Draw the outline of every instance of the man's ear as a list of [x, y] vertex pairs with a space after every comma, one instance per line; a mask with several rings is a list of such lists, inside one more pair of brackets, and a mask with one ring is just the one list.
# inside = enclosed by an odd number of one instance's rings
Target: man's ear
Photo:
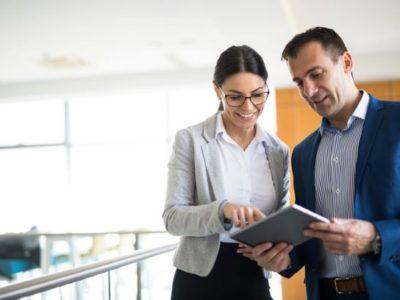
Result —
[[353, 60], [352, 56], [350, 52], [346, 51], [347, 52], [344, 52], [341, 58], [342, 60], [344, 71], [346, 73], [351, 74], [353, 67]]

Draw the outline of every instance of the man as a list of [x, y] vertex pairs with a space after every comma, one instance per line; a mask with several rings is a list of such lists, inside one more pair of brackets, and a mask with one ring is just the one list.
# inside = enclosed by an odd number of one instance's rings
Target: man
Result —
[[284, 243], [273, 245], [266, 243], [253, 248], [252, 254], [260, 266], [289, 277], [298, 271], [302, 266], [306, 267], [306, 284], [308, 299], [380, 299], [399, 299], [400, 295], [400, 103], [379, 101], [364, 91], [358, 90], [353, 79], [353, 60], [342, 39], [332, 29], [317, 27], [295, 36], [284, 49], [282, 57], [288, 64], [292, 77], [302, 96], [315, 112], [323, 118], [320, 128], [295, 147], [292, 158], [296, 203], [331, 219], [331, 223], [312, 223], [304, 235], [316, 238], [294, 248]]

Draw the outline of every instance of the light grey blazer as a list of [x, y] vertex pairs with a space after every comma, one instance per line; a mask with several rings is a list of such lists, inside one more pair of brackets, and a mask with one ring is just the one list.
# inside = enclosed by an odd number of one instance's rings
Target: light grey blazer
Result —
[[[217, 113], [203, 122], [180, 131], [176, 135], [172, 154], [169, 164], [167, 191], [165, 207], [163, 217], [166, 229], [170, 234], [181, 236], [180, 242], [174, 258], [174, 266], [183, 271], [201, 276], [207, 276], [214, 265], [219, 249], [219, 234], [225, 232], [225, 227], [221, 215], [221, 209], [226, 201], [223, 180], [221, 176], [221, 163], [218, 156], [217, 142], [215, 138]], [[289, 203], [289, 186], [288, 147], [276, 137], [267, 133], [268, 141], [264, 145], [272, 176], [273, 183], [277, 194], [275, 209], [276, 210]]]

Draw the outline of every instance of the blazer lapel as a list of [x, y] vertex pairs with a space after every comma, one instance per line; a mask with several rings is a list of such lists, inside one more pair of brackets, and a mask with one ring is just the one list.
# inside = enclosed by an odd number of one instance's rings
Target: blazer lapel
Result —
[[211, 140], [207, 143], [202, 145], [202, 150], [207, 171], [209, 178], [209, 182], [211, 183], [211, 187], [216, 200], [223, 200], [225, 197], [224, 189], [224, 185], [222, 180], [221, 171], [220, 161], [218, 158], [218, 152], [216, 140]]
[[215, 138], [216, 125], [217, 117], [217, 113], [211, 117], [205, 122], [203, 131], [203, 135], [205, 142], [201, 147], [207, 172], [211, 186], [212, 192], [214, 194], [215, 200], [224, 200], [225, 196], [224, 186], [221, 171], [221, 162], [218, 156], [219, 151], [218, 150], [217, 142]]
[[355, 186], [356, 192], [365, 169], [367, 160], [372, 147], [376, 136], [383, 118], [383, 107], [382, 103], [374, 98], [370, 94], [370, 99], [361, 137], [360, 139], [358, 151], [358, 157], [356, 167], [356, 171]]
[[306, 161], [307, 165], [303, 167], [305, 167], [306, 171], [304, 173], [307, 183], [305, 186], [306, 192], [306, 199], [307, 205], [311, 211], [315, 211], [315, 201], [316, 203], [315, 194], [315, 167], [316, 157], [319, 145], [321, 138], [319, 131], [316, 131], [314, 139], [309, 154]]
[[280, 192], [283, 188], [283, 184], [280, 180], [278, 183], [278, 179], [283, 178], [283, 167], [282, 169], [283, 163], [279, 160], [281, 160], [281, 158], [280, 154], [276, 151], [272, 151], [265, 141], [263, 141], [263, 144], [267, 158], [270, 170], [274, 188], [275, 190], [276, 197], [280, 200], [282, 196]]

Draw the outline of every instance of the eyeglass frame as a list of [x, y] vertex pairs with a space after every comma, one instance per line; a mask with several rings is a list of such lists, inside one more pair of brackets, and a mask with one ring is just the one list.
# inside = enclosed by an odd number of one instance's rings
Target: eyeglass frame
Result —
[[[255, 95], [247, 96], [245, 96], [241, 94], [239, 95], [244, 98], [243, 99], [241, 103], [238, 105], [232, 105], [228, 103], [227, 99], [227, 97], [232, 96], [234, 96], [231, 94], [225, 94], [221, 86], [218, 86], [224, 97], [227, 105], [231, 107], [239, 107], [243, 105], [246, 101], [248, 98], [254, 106], [258, 106], [264, 104], [267, 100], [270, 93], [270, 91], [269, 89], [266, 91], [260, 92], [260, 94], [266, 94], [264, 102], [256, 104], [252, 101], [252, 97]], [[265, 85], [266, 88], [268, 88], [268, 87], [269, 86]]]

